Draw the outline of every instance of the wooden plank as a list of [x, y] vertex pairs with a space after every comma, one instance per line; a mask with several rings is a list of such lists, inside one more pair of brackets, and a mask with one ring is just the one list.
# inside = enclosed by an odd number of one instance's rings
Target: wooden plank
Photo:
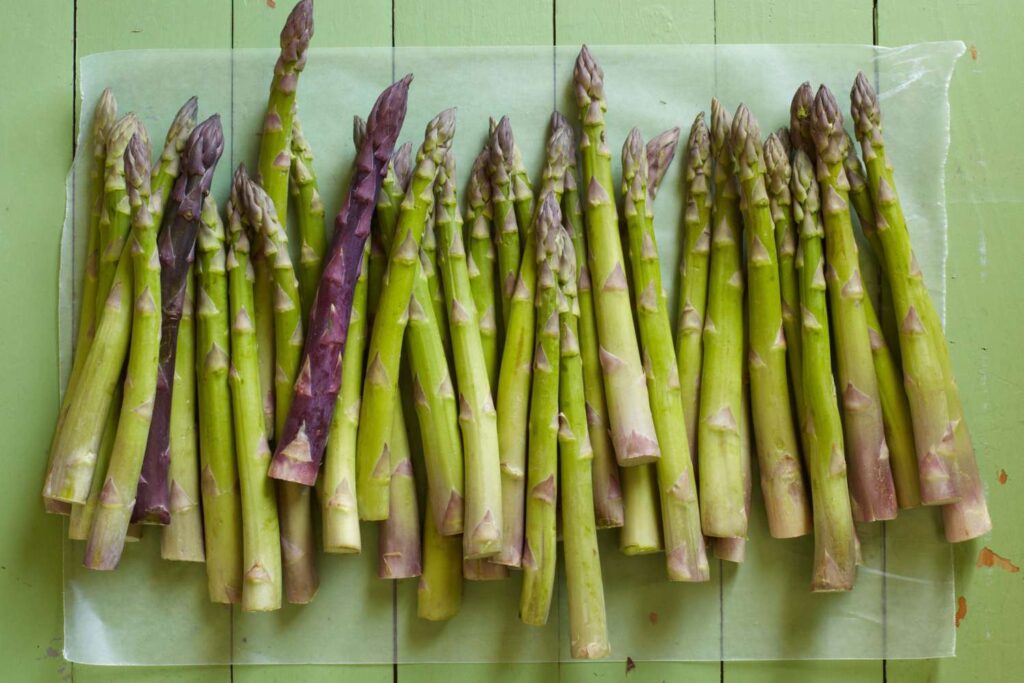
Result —
[[72, 157], [72, 7], [60, 0], [34, 3], [16, 3], [6, 8], [0, 59], [29, 67], [8, 69], [0, 79], [5, 92], [23, 94], [0, 101], [0, 146], [10, 158], [24, 160], [20, 165], [5, 164], [0, 173], [0, 204], [4, 217], [4, 247], [0, 252], [0, 269], [6, 274], [0, 312], [8, 333], [0, 335], [0, 370], [4, 377], [0, 429], [5, 436], [5, 475], [9, 488], [0, 505], [0, 533], [5, 540], [0, 546], [0, 602], [11, 617], [0, 623], [0, 660], [7, 662], [6, 676], [19, 680], [57, 680], [70, 674], [70, 667], [60, 656], [62, 644], [61, 555], [63, 519], [44, 514], [39, 495], [44, 467], [58, 405], [57, 338], [54, 311], [57, 298], [57, 260], [63, 215], [64, 179]]
[[[593, 2], [589, 0], [560, 0], [556, 4], [556, 44], [574, 46], [580, 43], [599, 44], [714, 42], [714, 2], [707, 0], [682, 0], [674, 2], [660, 2], [656, 0], [641, 0], [633, 2]], [[577, 663], [562, 667], [561, 678], [570, 681], [616, 680], [645, 681], [684, 680], [694, 683], [708, 683], [720, 681], [720, 666], [718, 662], [635, 662], [635, 669], [619, 662]], [[616, 149], [617, 141], [611, 145]]]
[[[391, 8], [388, 2], [368, 2], [357, 0], [316, 2], [314, 12], [314, 36], [311, 45], [315, 48], [368, 46], [385, 46], [391, 44]], [[354, 683], [383, 683], [393, 679], [392, 665], [336, 666], [317, 665], [301, 666], [233, 666], [233, 680], [242, 683], [270, 683], [289, 681], [300, 681], [314, 683], [342, 680]], [[278, 46], [280, 32], [288, 13], [295, 4], [294, 0], [278, 0], [274, 3], [263, 0], [233, 0], [233, 38], [235, 47], [253, 47], [270, 48]], [[320, 563], [345, 561], [346, 558], [320, 554]], [[386, 655], [390, 659], [390, 643], [384, 643]], [[367, 547], [363, 552], [374, 552], [375, 548]]]
[[1024, 336], [1020, 326], [1005, 324], [1024, 314], [1020, 293], [1020, 262], [1024, 253], [1019, 228], [1020, 207], [1024, 194], [1019, 178], [1024, 165], [1019, 151], [1024, 143], [1024, 133], [1018, 121], [1024, 98], [1019, 88], [1007, 85], [1019, 82], [1020, 44], [1017, 28], [1024, 20], [1024, 8], [1019, 3], [902, 1], [879, 1], [879, 41], [886, 44], [962, 38], [968, 45], [968, 52], [957, 67], [951, 86], [951, 146], [945, 175], [949, 229], [947, 277], [947, 335], [995, 525], [992, 533], [977, 541], [956, 546], [957, 595], [966, 610], [958, 626], [956, 659], [919, 662], [888, 662], [888, 680], [892, 683], [953, 682], [967, 680], [1015, 680], [1024, 666], [1019, 615], [1024, 609], [1024, 593], [1020, 589], [1020, 574], [1010, 574], [1004, 567], [978, 567], [979, 552], [986, 547], [1018, 565], [1024, 557], [1024, 541], [1020, 533], [1024, 512], [1024, 498], [1019, 494], [1024, 478], [1015, 456], [1021, 443], [1016, 408], [1024, 397], [1024, 360], [1019, 352]]
[[482, 45], [548, 45], [552, 44], [551, 0], [521, 0], [517, 2], [494, 2], [482, 3], [476, 0], [395, 0], [395, 45], [400, 47], [421, 46]]
[[[716, 35], [718, 43], [872, 43], [872, 12], [870, 4], [851, 0], [823, 3], [812, 0], [774, 0], [767, 2], [752, 0], [720, 0], [716, 6]], [[882, 662], [842, 662], [803, 661], [795, 662], [725, 662], [723, 678], [731, 683], [759, 683], [783, 679], [793, 683], [831, 681], [848, 681], [860, 683], [870, 683], [882, 681]], [[780, 93], [780, 97], [788, 98], [792, 93]]]
[[[102, 51], [151, 48], [230, 47], [230, 5], [226, 2], [213, 4], [202, 0], [183, 0], [176, 4], [173, 12], [158, 0], [77, 0], [77, 40], [78, 58]], [[189, 668], [184, 672], [171, 667], [119, 668], [74, 665], [75, 680], [86, 681], [145, 681], [186, 680], [196, 683], [222, 683], [230, 679], [230, 668], [226, 666]], [[153, 134], [163, 137], [163, 132]], [[182, 674], [188, 678], [179, 679]]]

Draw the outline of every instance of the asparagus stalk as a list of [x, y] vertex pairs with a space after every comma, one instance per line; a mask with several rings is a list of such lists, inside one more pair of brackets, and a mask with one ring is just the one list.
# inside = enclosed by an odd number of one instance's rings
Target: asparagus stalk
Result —
[[195, 335], [193, 319], [194, 301], [193, 275], [190, 269], [186, 282], [186, 295], [179, 326], [174, 374], [169, 436], [170, 455], [169, 476], [170, 522], [161, 532], [161, 558], [169, 560], [205, 562], [202, 519], [200, 505], [200, 482], [196, 427], [196, 390]]
[[740, 422], [743, 418], [744, 321], [743, 317], [744, 279], [740, 255], [741, 225], [739, 189], [734, 174], [733, 152], [729, 140], [730, 118], [717, 99], [713, 99], [710, 131], [716, 190], [712, 210], [712, 235], [707, 308], [703, 332], [704, 352], [698, 429], [701, 515], [703, 530], [708, 536], [727, 537], [746, 537], [748, 523], [744, 502], [746, 466], [741, 445]]
[[236, 172], [227, 208], [229, 245], [226, 262], [228, 278], [231, 320], [231, 363], [230, 376], [236, 456], [241, 494], [243, 544], [241, 604], [244, 611], [271, 611], [281, 607], [282, 577], [280, 527], [272, 480], [266, 475], [271, 453], [267, 442], [264, 416], [261, 412], [257, 334], [250, 311], [254, 308], [254, 287], [250, 256], [250, 240], [245, 227], [242, 201], [249, 180], [244, 168], [240, 165]]
[[733, 121], [731, 142], [735, 155], [742, 202], [745, 206], [748, 295], [749, 345], [748, 362], [753, 420], [763, 493], [770, 531], [773, 537], [790, 538], [805, 535], [811, 531], [810, 508], [803, 482], [798, 437], [794, 422], [790, 400], [780, 278], [780, 266], [766, 184], [765, 161], [758, 123], [748, 108], [741, 104]]
[[[864, 298], [864, 303], [880, 397], [885, 433], [898, 503], [901, 508], [918, 507], [921, 503], [921, 497], [910, 408], [902, 382], [899, 355], [899, 341], [892, 303], [891, 290], [882, 268], [880, 272], [879, 310], [883, 313], [878, 315], [870, 297]], [[883, 254], [875, 225], [875, 211], [868, 189], [864, 168], [857, 156], [852, 143], [843, 164], [850, 185], [849, 196], [863, 231], [873, 249], [872, 257], [878, 259]]]
[[368, 320], [372, 323], [379, 301], [381, 288], [388, 261], [388, 251], [384, 245], [386, 236], [389, 245], [397, 223], [402, 201], [408, 188], [412, 173], [412, 147], [410, 143], [404, 143], [394, 154], [388, 163], [383, 181], [378, 195], [374, 217], [376, 224], [370, 239], [371, 248], [369, 260], [370, 271], [367, 290], [369, 315]]
[[575, 149], [569, 155], [569, 166], [565, 176], [563, 206], [564, 223], [572, 239], [577, 271], [578, 335], [583, 375], [583, 389], [592, 455], [593, 492], [597, 528], [622, 527], [624, 522], [623, 495], [619, 470], [609, 432], [602, 371], [600, 365], [596, 323], [589, 271], [586, 261], [587, 248], [580, 201]]
[[131, 251], [124, 249], [128, 227], [128, 203], [125, 187], [123, 157], [129, 138], [141, 129], [135, 114], [128, 114], [114, 124], [108, 136], [104, 199], [108, 221], [101, 220], [98, 227], [98, 248], [99, 260], [96, 291], [99, 314], [96, 331], [77, 380], [69, 383], [53, 439], [43, 494], [45, 500], [82, 504], [87, 500], [107, 415], [113, 404], [112, 399], [128, 348], [132, 311]]
[[514, 210], [519, 230], [520, 241], [525, 245], [526, 239], [526, 234], [532, 223], [534, 211], [534, 196], [529, 176], [522, 159], [521, 149], [513, 141], [511, 163], [511, 175]]
[[[108, 87], [103, 91], [94, 111], [91, 138], [93, 149], [93, 162], [89, 172], [90, 214], [78, 323], [72, 366], [59, 413], [61, 421], [67, 409], [67, 399], [83, 366], [96, 331], [97, 311], [103, 310], [97, 301], [100, 222], [109, 220], [104, 201], [103, 172], [105, 165], [107, 139], [116, 116], [117, 104], [111, 91]], [[72, 506], [65, 502], [44, 498], [46, 512], [73, 515], [69, 527], [69, 537], [74, 540], [84, 540], [87, 536], [98, 492], [98, 485], [94, 482], [89, 495], [89, 501], [84, 505]], [[108, 419], [104, 434], [109, 447], [112, 442], [117, 417]], [[48, 456], [47, 471], [49, 470], [53, 454], [52, 448]], [[101, 445], [100, 458], [104, 451]]]
[[[530, 396], [535, 350], [537, 259], [537, 217], [525, 237], [524, 257], [520, 266], [507, 323], [498, 383], [497, 400], [498, 432], [502, 479], [502, 550], [491, 561], [518, 568], [523, 563], [526, 496], [527, 453], [530, 417], [529, 402], [524, 398]], [[553, 194], [557, 202], [564, 190], [564, 179], [571, 148], [571, 131], [566, 127], [553, 124], [547, 145], [545, 167], [540, 195]]]
[[[160, 266], [157, 254], [156, 230], [149, 208], [150, 182], [150, 149], [138, 134], [132, 136], [125, 153], [125, 171], [132, 221], [130, 250], [133, 275], [133, 290], [137, 293], [132, 320], [131, 347], [126, 373], [124, 395], [118, 426], [102, 491], [85, 552], [84, 566], [98, 570], [113, 570], [120, 560], [135, 498], [157, 383], [158, 355], [161, 335], [160, 312]], [[81, 381], [88, 381], [88, 375], [83, 375]]]
[[579, 55], [574, 69], [575, 93], [583, 127], [581, 142], [583, 181], [586, 186], [586, 205], [588, 254], [591, 279], [597, 286], [593, 290], [611, 432], [617, 458], [622, 467], [655, 461], [660, 454], [634, 327], [614, 199], [611, 166], [611, 153], [605, 141], [604, 113], [607, 107], [603, 89], [603, 72], [585, 45]]
[[520, 618], [526, 624], [543, 625], [547, 622], [554, 586], [556, 559], [556, 514], [559, 413], [559, 290], [557, 277], [563, 244], [560, 232], [561, 214], [555, 194], [549, 192], [542, 195], [541, 205], [534, 224], [533, 238], [536, 263], [536, 342], [530, 403], [529, 438], [525, 535], [522, 560], [523, 582], [520, 603]]
[[791, 181], [794, 221], [800, 233], [799, 268], [803, 355], [803, 382], [806, 412], [802, 419], [806, 460], [811, 486], [815, 542], [815, 555], [811, 586], [814, 591], [839, 591], [852, 589], [856, 572], [856, 541], [846, 477], [846, 469], [841, 422], [832, 370], [822, 237], [824, 233], [820, 212], [819, 188], [814, 176], [813, 163], [803, 150], [796, 150]]
[[417, 156], [416, 168], [402, 204], [390, 253], [385, 282], [375, 314], [368, 353], [368, 363], [364, 384], [356, 455], [358, 505], [361, 517], [368, 520], [386, 519], [388, 512], [388, 491], [391, 467], [386, 444], [390, 432], [395, 403], [401, 347], [407, 323], [410, 298], [418, 266], [419, 245], [427, 214], [432, 202], [432, 186], [444, 151], [450, 146], [455, 124], [455, 110], [445, 110], [428, 124], [424, 142]]
[[298, 273], [303, 322], [308, 322], [308, 312], [315, 296], [323, 266], [323, 260], [327, 245], [324, 212], [318, 181], [313, 165], [314, 159], [312, 149], [303, 134], [299, 120], [296, 114], [292, 121], [291, 154], [291, 194], [295, 204], [300, 244], [299, 249], [300, 255]]
[[459, 423], [462, 432], [465, 463], [465, 509], [464, 558], [477, 559], [496, 554], [501, 549], [502, 537], [501, 480], [496, 412], [488, 379], [488, 371], [463, 241], [463, 228], [456, 195], [454, 157], [449, 149], [437, 177], [436, 190], [436, 228], [438, 236], [441, 271], [451, 333], [458, 391]]
[[848, 475], [854, 520], [864, 522], [893, 519], [897, 512], [896, 494], [889, 462], [889, 451], [886, 443], [877, 380], [873, 365], [871, 344], [864, 307], [865, 296], [849, 207], [848, 184], [843, 165], [848, 149], [848, 140], [843, 130], [843, 118], [834, 97], [827, 87], [821, 85], [815, 98], [810, 119], [810, 131], [818, 152], [817, 175], [821, 189], [826, 252], [826, 270], [836, 351], [838, 380], [842, 397], [841, 405], [845, 440], [850, 467]]
[[[442, 280], [438, 272], [436, 214], [433, 210], [428, 212], [427, 222], [425, 226], [420, 252], [421, 262], [421, 270], [426, 279], [428, 287], [429, 300], [434, 312], [434, 317], [438, 324], [438, 330], [448, 364], [452, 366], [452, 352], [445, 298]], [[438, 205], [435, 198], [434, 209]], [[435, 192], [439, 184], [435, 183]]]
[[709, 134], [703, 111], [693, 121], [687, 142], [684, 177], [686, 203], [683, 230], [682, 262], [680, 266], [680, 293], [676, 332], [676, 350], [682, 396], [683, 413], [687, 431], [689, 451], [695, 461], [697, 456], [697, 432], [701, 386], [701, 372], [704, 352], [702, 335], [707, 307], [710, 253], [711, 249], [711, 205], [710, 188], [712, 168]]
[[778, 263], [782, 318], [786, 344], [786, 353], [797, 419], [805, 413], [804, 407], [802, 378], [802, 344], [799, 314], [799, 277], [796, 271], [795, 258], [799, 239], [792, 218], [792, 201], [789, 187], [791, 179], [791, 163], [785, 147], [777, 133], [771, 133], [765, 141], [763, 152], [765, 162], [766, 184], [770, 211], [775, 230], [775, 241], [778, 251]]
[[131, 517], [133, 522], [167, 525], [170, 521], [170, 488], [169, 484], [171, 411], [178, 330], [185, 303], [187, 284], [193, 261], [203, 201], [209, 192], [215, 170], [223, 149], [223, 139], [219, 116], [214, 115], [195, 128], [190, 135], [182, 155], [183, 172], [175, 183], [171, 201], [171, 210], [158, 235], [162, 311], [161, 316], [160, 360], [155, 401], [152, 407], [152, 418], [135, 502]]
[[805, 81], [800, 85], [791, 101], [790, 112], [789, 143], [792, 149], [791, 154], [799, 150], [804, 151], [813, 162], [816, 158], [817, 150], [810, 129], [810, 120], [814, 97], [814, 92], [809, 81]]
[[696, 484], [686, 431], [679, 378], [665, 294], [663, 290], [653, 220], [646, 149], [638, 129], [634, 128], [628, 135], [622, 153], [624, 212], [628, 236], [629, 258], [634, 286], [638, 325], [653, 416], [661, 454], [656, 464], [668, 576], [672, 581], [705, 581], [710, 577], [700, 520]]
[[[443, 536], [438, 533], [429, 506], [426, 506], [423, 530], [422, 570], [417, 591], [417, 617], [431, 621], [443, 621], [454, 617], [461, 607], [463, 586], [462, 581], [462, 539], [458, 536]], [[491, 564], [483, 560], [473, 560], [465, 562], [507, 571], [505, 567]]]
[[510, 575], [509, 566], [497, 564], [485, 559], [478, 560], [463, 560], [462, 565], [462, 577], [469, 581], [483, 582], [484, 581], [495, 581], [508, 579]]
[[[97, 454], [95, 469], [96, 474], [92, 477], [89, 493], [85, 503], [70, 505], [70, 514], [68, 528], [68, 539], [73, 540], [86, 541], [88, 539], [101, 491], [111, 454], [119, 418], [119, 410], [112, 409], [108, 412]], [[120, 406], [123, 400], [122, 385], [117, 383], [111, 402], [111, 407]], [[58, 503], [47, 498], [47, 502]]]
[[[744, 508], [749, 518], [751, 506], [751, 497], [752, 479], [751, 464], [752, 458], [750, 402], [749, 393], [749, 373], [744, 373], [743, 389], [741, 395], [741, 418], [738, 422], [738, 426], [742, 458], [744, 489]], [[717, 559], [735, 563], [741, 563], [745, 561], [745, 553], [748, 539], [742, 537], [712, 538], [714, 554]], [[745, 345], [746, 355], [749, 355], [749, 339]], [[744, 320], [749, 319], [745, 311]]]
[[626, 467], [621, 469], [624, 518], [620, 533], [619, 545], [622, 552], [629, 556], [654, 553], [663, 550], [657, 474], [654, 464], [647, 464], [634, 467]]
[[490, 187], [487, 175], [487, 165], [489, 158], [489, 150], [486, 146], [474, 161], [467, 189], [466, 234], [464, 240], [467, 245], [467, 268], [473, 301], [476, 313], [476, 324], [482, 344], [489, 388], [494, 392], [497, 388], [500, 357], [499, 353], [497, 281], [495, 266], [496, 254], [493, 238], [493, 212]]
[[162, 226], [163, 217], [165, 213], [173, 214], [176, 210], [175, 202], [168, 204], [176, 181], [180, 174], [182, 161], [182, 156], [192, 132], [197, 125], [198, 101], [194, 96], [185, 102], [172, 121], [166, 136], [165, 145], [157, 164], [152, 170], [151, 191], [151, 211], [155, 225]]
[[395, 413], [388, 442], [392, 467], [389, 498], [389, 516], [382, 524], [379, 553], [378, 577], [384, 579], [400, 579], [420, 576], [422, 572], [420, 533], [416, 487], [410, 455], [410, 447], [401, 400], [395, 403]]
[[524, 245], [520, 245], [520, 232], [527, 232], [529, 224], [520, 227], [516, 215], [516, 207], [512, 176], [514, 172], [513, 159], [517, 151], [509, 118], [505, 115], [491, 132], [489, 146], [488, 176], [490, 180], [498, 271], [498, 278], [501, 301], [501, 318], [507, 329], [511, 324], [511, 312]]
[[[991, 522], [973, 449], [940, 320], [926, 289], [910, 244], [909, 235], [885, 149], [877, 97], [864, 75], [859, 73], [851, 94], [853, 118], [867, 168], [871, 197], [875, 206], [879, 238], [882, 244], [886, 273], [892, 289], [896, 317], [900, 324], [900, 346], [918, 453], [922, 503], [931, 504], [943, 496], [935, 493], [952, 489], [961, 500], [942, 508], [947, 540], [957, 542], [977, 537], [991, 530]], [[940, 401], [930, 399], [935, 374], [921, 375], [922, 365], [930, 372], [934, 372], [934, 355], [937, 359], [946, 402], [945, 411], [938, 410]], [[936, 404], [936, 414], [924, 410], [923, 395], [929, 398], [927, 405]], [[937, 415], [941, 419], [942, 425], [932, 424]], [[935, 441], [940, 426], [942, 431], [940, 441]], [[925, 356], [929, 363], [923, 364], [919, 356]], [[952, 482], [945, 479], [947, 474], [953, 477]]]
[[559, 414], [559, 454], [563, 496], [561, 510], [570, 624], [570, 647], [573, 658], [592, 659], [604, 658], [610, 654], [596, 525], [591, 466], [593, 456], [589, 439], [585, 406], [583, 365], [578, 338], [578, 320], [576, 258], [570, 233], [563, 228], [562, 239], [562, 253], [559, 263], [559, 284], [565, 299], [560, 315]]
[[[304, 340], [298, 280], [289, 255], [288, 238], [276, 214], [269, 196], [256, 183], [247, 183], [241, 201], [253, 233], [252, 242], [262, 241], [264, 254], [272, 267], [275, 290], [274, 315], [275, 345], [275, 433], [283, 435], [292, 397], [292, 390], [298, 374]], [[309, 487], [283, 480], [277, 486], [278, 505], [283, 556], [284, 588], [288, 603], [305, 604], [312, 600], [319, 587], [311, 509], [311, 493]]]
[[335, 234], [310, 316], [308, 342], [303, 352], [290, 409], [271, 464], [270, 477], [311, 486], [315, 483], [324, 451], [328, 431], [341, 381], [342, 369], [340, 361], [347, 337], [352, 301], [365, 243], [368, 236], [373, 205], [385, 168], [404, 119], [411, 76], [406, 76], [382, 92], [370, 113], [366, 138], [357, 155], [353, 180], [336, 221]]
[[242, 596], [242, 521], [238, 471], [235, 460], [235, 443], [229, 382], [230, 344], [228, 292], [225, 259], [225, 229], [215, 201], [208, 196], [204, 202], [198, 236], [196, 329], [199, 432], [202, 506], [208, 590], [211, 601], [218, 603], [239, 603]]

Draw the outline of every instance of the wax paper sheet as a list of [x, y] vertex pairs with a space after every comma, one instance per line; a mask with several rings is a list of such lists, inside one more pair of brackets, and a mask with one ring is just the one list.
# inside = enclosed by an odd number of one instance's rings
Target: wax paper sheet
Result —
[[[451, 622], [436, 624], [415, 618], [416, 580], [393, 583], [375, 578], [376, 533], [365, 524], [362, 556], [320, 556], [321, 589], [313, 604], [253, 615], [207, 602], [203, 565], [160, 561], [157, 529], [149, 526], [141, 543], [129, 545], [118, 571], [98, 574], [81, 568], [82, 545], [65, 543], [65, 656], [75, 662], [120, 665], [448, 662], [548, 662], [569, 660], [564, 575], [546, 628], [526, 627], [517, 620], [519, 576], [497, 583], [466, 583], [462, 610]], [[741, 566], [713, 561], [710, 583], [676, 585], [665, 581], [663, 555], [627, 558], [617, 551], [617, 531], [599, 532], [613, 658], [643, 660], [930, 658], [954, 655], [952, 554], [935, 508], [902, 512], [896, 522], [857, 526], [864, 557], [854, 592], [822, 595], [809, 592], [813, 539], [773, 540], [768, 535], [756, 477], [747, 559]], [[637, 125], [647, 138], [671, 126], [687, 127], [714, 94], [730, 108], [746, 101], [766, 132], [788, 122], [789, 99], [800, 81], [827, 82], [847, 112], [849, 89], [859, 69], [875, 82], [881, 96], [888, 147], [918, 258], [939, 308], [944, 309], [946, 228], [944, 169], [949, 139], [948, 83], [962, 43], [931, 43], [892, 48], [850, 45], [721, 46], [617, 46], [593, 48], [606, 73], [608, 140], [615, 158], [629, 128]], [[554, 106], [576, 119], [570, 87], [575, 47], [353, 49], [312, 50], [297, 95], [306, 134], [313, 146], [328, 216], [338, 211], [352, 158], [352, 114], [366, 115], [379, 90], [405, 72], [415, 73], [402, 139], [418, 144], [426, 121], [443, 107], [459, 107], [455, 146], [461, 188], [485, 137], [489, 117], [509, 114], [530, 172], [539, 174], [549, 114]], [[146, 51], [97, 54], [81, 60], [81, 131], [89, 131], [92, 107], [104, 86], [113, 87], [123, 111], [137, 111], [157, 145], [175, 111], [190, 94], [199, 95], [201, 116], [220, 113], [228, 142], [214, 184], [214, 196], [223, 201], [232, 167], [241, 162], [254, 165], [263, 110], [276, 51]], [[62, 244], [60, 323], [62, 372], [67, 373], [85, 239], [85, 169], [75, 164], [68, 183], [68, 211]], [[666, 288], [674, 294], [681, 215], [681, 163], [674, 163], [658, 195], [656, 224]]]

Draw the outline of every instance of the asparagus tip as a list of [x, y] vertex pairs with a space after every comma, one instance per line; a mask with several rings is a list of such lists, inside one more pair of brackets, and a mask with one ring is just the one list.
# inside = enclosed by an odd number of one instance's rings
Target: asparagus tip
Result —
[[412, 143], [406, 142], [395, 152], [392, 158], [393, 168], [400, 188], [404, 192], [407, 188], [411, 179], [412, 171]]
[[149, 194], [151, 164], [150, 159], [150, 150], [148, 142], [141, 134], [135, 133], [130, 138], [124, 153], [125, 171], [125, 177], [130, 201], [135, 204], [139, 196]]
[[760, 129], [757, 120], [747, 106], [741, 103], [737, 109], [731, 127], [731, 145], [740, 167], [748, 172], [755, 168], [763, 165], [763, 154], [760, 136]]
[[280, 36], [281, 57], [284, 61], [301, 64], [305, 58], [305, 54], [313, 34], [313, 0], [300, 0], [291, 11], [285, 23]]
[[810, 111], [813, 103], [814, 95], [810, 82], [805, 80], [799, 87], [793, 97], [790, 109], [790, 139], [793, 147], [803, 149], [809, 156], [813, 157], [815, 150], [808, 130]]
[[880, 126], [880, 111], [876, 92], [862, 71], [858, 72], [851, 93], [851, 115], [854, 120], [857, 137], [862, 138], [869, 134], [875, 128]]
[[648, 141], [646, 149], [649, 175], [649, 183], [648, 190], [652, 200], [654, 199], [662, 181], [673, 161], [675, 156], [681, 132], [680, 128], [674, 127], [659, 134]]
[[836, 164], [845, 159], [849, 141], [843, 128], [843, 117], [833, 93], [823, 83], [819, 88], [813, 102], [809, 119], [809, 130], [819, 155], [827, 164]]
[[592, 103], [597, 103], [602, 110], [606, 104], [603, 89], [603, 71], [593, 56], [588, 46], [584, 43], [577, 58], [574, 69], [575, 96], [580, 110], [586, 112]]
[[712, 150], [715, 157], [719, 157], [724, 152], [728, 149], [728, 139], [731, 123], [729, 115], [724, 107], [717, 98], [713, 98], [711, 102], [711, 117], [710, 134]]
[[[645, 199], [648, 181], [648, 162], [645, 143], [638, 128], [633, 127], [627, 135], [622, 151], [622, 161], [623, 193], [630, 204]], [[627, 212], [634, 210], [627, 206]]]
[[[409, 87], [413, 79], [412, 74], [408, 74], [384, 90], [378, 97], [367, 119], [367, 139], [375, 141], [382, 140], [392, 140], [397, 138], [406, 114]], [[392, 153], [389, 146], [388, 154]]]

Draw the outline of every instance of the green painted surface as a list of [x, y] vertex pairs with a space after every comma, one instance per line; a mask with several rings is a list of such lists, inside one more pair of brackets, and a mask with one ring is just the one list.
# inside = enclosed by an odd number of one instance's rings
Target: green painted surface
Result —
[[[1015, 454], [1023, 437], [1020, 416], [1024, 371], [1020, 262], [1024, 254], [1019, 207], [1024, 197], [1022, 147], [1019, 26], [1024, 18], [1024, 7], [1008, 0], [877, 0], [877, 18], [868, 0], [629, 0], [526, 0], [502, 4], [465, 0], [319, 0], [316, 45], [412, 45], [689, 42], [872, 42], [892, 44], [956, 38], [972, 47], [958, 68], [951, 95], [952, 143], [946, 175], [950, 233], [948, 273], [948, 334], [988, 491], [996, 530], [987, 538], [957, 548], [958, 594], [967, 602], [955, 659], [911, 662], [836, 662], [691, 664], [639, 663], [630, 673], [622, 663], [500, 666], [401, 666], [397, 672], [402, 681], [563, 681], [742, 681], [951, 683], [965, 680], [1018, 681], [1024, 666], [1019, 616], [1024, 610], [1022, 574], [975, 566], [983, 546], [1019, 564], [1023, 560], [1024, 470]], [[0, 145], [7, 161], [0, 173], [0, 268], [6, 275], [0, 298], [0, 319], [10, 321], [0, 336], [0, 433], [5, 434], [7, 495], [0, 504], [0, 601], [4, 608], [0, 644], [5, 679], [23, 681], [159, 682], [392, 681], [393, 667], [229, 667], [117, 669], [68, 665], [59, 656], [61, 638], [60, 519], [44, 516], [38, 500], [39, 481], [58, 400], [56, 357], [56, 276], [64, 178], [70, 161], [73, 130], [72, 89], [75, 58], [98, 51], [146, 47], [272, 47], [291, 0], [225, 0], [76, 0], [1, 1], [0, 54], [10, 66], [0, 78], [6, 97], [0, 100]]]

